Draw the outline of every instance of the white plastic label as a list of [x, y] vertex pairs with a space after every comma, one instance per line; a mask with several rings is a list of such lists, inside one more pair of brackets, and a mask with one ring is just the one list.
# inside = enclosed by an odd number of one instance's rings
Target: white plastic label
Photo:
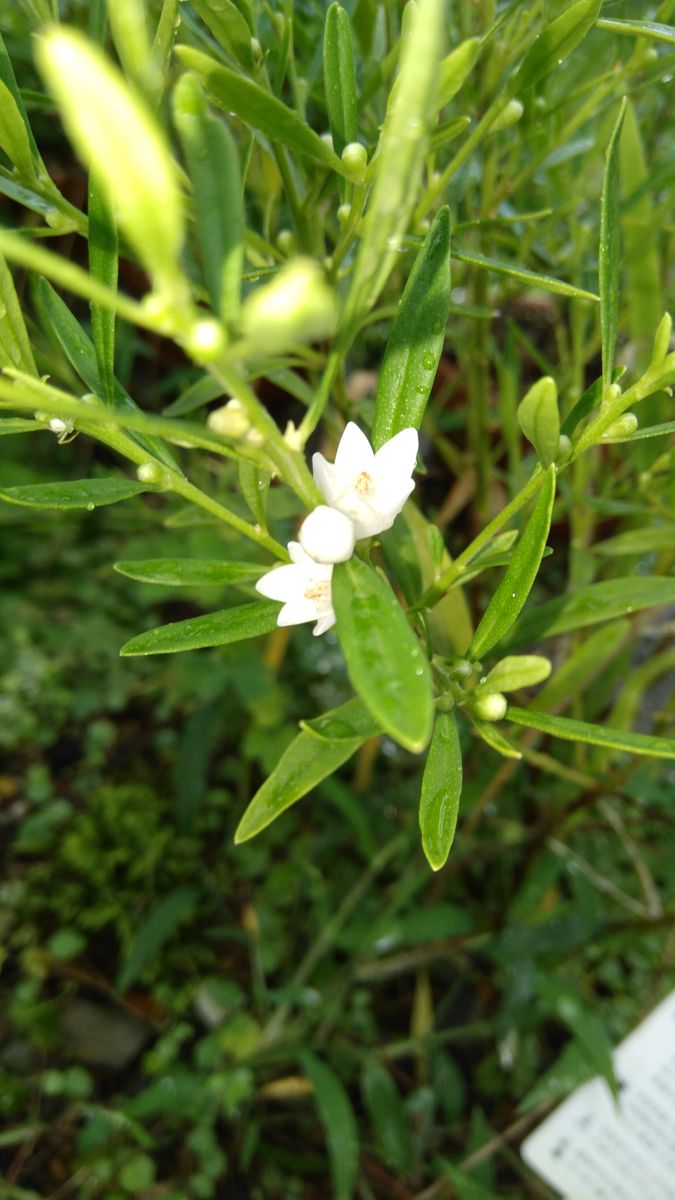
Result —
[[674, 991], [620, 1044], [613, 1056], [620, 1092], [618, 1106], [604, 1080], [597, 1078], [577, 1089], [521, 1145], [523, 1160], [568, 1200], [675, 1200], [675, 995]]

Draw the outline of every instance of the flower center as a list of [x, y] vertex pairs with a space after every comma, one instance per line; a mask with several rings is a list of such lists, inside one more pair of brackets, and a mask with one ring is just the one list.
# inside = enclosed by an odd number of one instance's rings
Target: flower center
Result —
[[324, 580], [322, 581], [313, 581], [310, 585], [304, 592], [304, 598], [309, 601], [314, 603], [318, 606], [329, 604], [331, 597], [330, 581]]
[[354, 487], [357, 492], [363, 495], [372, 495], [375, 490], [374, 482], [370, 474], [363, 470], [356, 478], [354, 483]]

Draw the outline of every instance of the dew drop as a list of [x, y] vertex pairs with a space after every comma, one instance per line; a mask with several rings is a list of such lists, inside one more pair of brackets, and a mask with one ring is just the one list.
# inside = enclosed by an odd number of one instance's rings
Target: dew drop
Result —
[[86, 510], [88, 511], [92, 511], [96, 508], [94, 503], [88, 503], [86, 506]]
[[427, 352], [423, 355], [422, 362], [423, 365], [426, 370], [433, 370], [436, 364], [436, 360], [434, 354], [431, 352]]

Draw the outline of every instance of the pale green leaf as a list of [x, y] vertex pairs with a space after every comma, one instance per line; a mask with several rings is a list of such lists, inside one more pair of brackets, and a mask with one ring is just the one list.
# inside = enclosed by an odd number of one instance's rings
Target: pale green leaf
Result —
[[149, 490], [147, 486], [136, 481], [119, 478], [99, 478], [17, 486], [0, 490], [0, 499], [12, 504], [39, 509], [83, 509], [91, 511], [95, 508], [124, 500]]
[[136, 636], [122, 646], [120, 654], [124, 656], [133, 656], [166, 653], [173, 653], [228, 644], [271, 632], [277, 625], [278, 605], [272, 602], [253, 602], [248, 604], [209, 614], [163, 625]]
[[628, 731], [612, 729], [602, 726], [552, 715], [535, 710], [508, 706], [505, 719], [567, 741], [582, 742], [629, 753], [665, 759], [675, 759], [675, 739], [658, 737]]
[[611, 382], [618, 324], [620, 261], [620, 222], [619, 153], [620, 139], [626, 108], [626, 99], [624, 98], [607, 147], [600, 217], [599, 274], [600, 312], [602, 343], [603, 385], [606, 390]]
[[447, 861], [455, 834], [462, 788], [462, 756], [456, 720], [453, 712], [438, 712], [423, 775], [419, 809], [419, 821], [422, 838], [422, 846], [427, 859], [433, 870], [439, 870]]
[[324, 84], [327, 111], [334, 148], [337, 154], [341, 154], [346, 144], [355, 142], [357, 137], [357, 110], [356, 83], [350, 15], [335, 1], [327, 11], [324, 29], [323, 54]]
[[179, 558], [141, 560], [125, 560], [114, 563], [114, 569], [122, 575], [138, 581], [157, 585], [187, 587], [218, 586], [233, 586], [253, 582], [259, 578], [264, 569], [260, 564], [219, 560]]
[[301, 1067], [312, 1084], [319, 1114], [325, 1133], [332, 1175], [334, 1200], [352, 1200], [359, 1170], [359, 1141], [356, 1120], [349, 1097], [340, 1079], [329, 1066], [309, 1051], [303, 1051], [299, 1057]]

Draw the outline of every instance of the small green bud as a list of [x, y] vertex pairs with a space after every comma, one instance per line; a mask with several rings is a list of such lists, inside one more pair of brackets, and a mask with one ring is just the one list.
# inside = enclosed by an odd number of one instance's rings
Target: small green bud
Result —
[[255, 64], [257, 65], [262, 61], [263, 55], [261, 44], [257, 37], [251, 37], [250, 42], [253, 59]]
[[573, 448], [571, 440], [567, 435], [561, 434], [559, 440], [557, 462], [562, 465], [568, 462], [571, 457]]
[[637, 430], [639, 422], [637, 417], [633, 412], [627, 411], [618, 418], [613, 424], [608, 427], [602, 435], [603, 439], [607, 439], [628, 438]]
[[672, 319], [669, 313], [666, 311], [660, 322], [655, 334], [653, 344], [651, 364], [651, 368], [658, 368], [664, 361], [669, 351], [672, 331]]
[[450, 669], [450, 675], [459, 679], [467, 679], [471, 677], [475, 666], [469, 660], [460, 658], [452, 662]]
[[560, 435], [560, 424], [556, 383], [552, 377], [545, 376], [532, 385], [518, 407], [517, 418], [524, 435], [534, 448], [543, 466], [547, 467], [556, 460], [559, 451]]
[[492, 125], [490, 132], [494, 133], [502, 131], [509, 128], [514, 125], [521, 119], [524, 110], [523, 105], [517, 98], [512, 98], [507, 104]]
[[296, 246], [296, 240], [294, 234], [289, 229], [283, 229], [278, 232], [276, 242], [277, 246], [282, 253], [288, 257], [294, 253]]
[[199, 362], [209, 363], [217, 359], [224, 349], [226, 340], [224, 332], [219, 322], [213, 318], [205, 318], [196, 321], [189, 329], [184, 339], [185, 348], [192, 358]]
[[138, 466], [136, 472], [139, 482], [152, 486], [167, 489], [170, 485], [170, 479], [168, 473], [159, 463], [153, 461], [149, 461]]
[[507, 709], [507, 702], [505, 696], [499, 692], [493, 692], [482, 695], [476, 696], [473, 700], [471, 707], [475, 715], [482, 720], [492, 722], [501, 720], [505, 716]]
[[232, 398], [224, 405], [210, 412], [207, 419], [207, 427], [219, 435], [235, 440], [243, 439], [250, 431], [251, 425], [250, 420], [244, 407], [238, 399]]
[[340, 224], [343, 225], [348, 221], [351, 211], [351, 205], [346, 203], [339, 205], [337, 212], [337, 218]]
[[297, 258], [281, 269], [272, 282], [259, 287], [249, 295], [242, 308], [241, 325], [243, 334], [268, 354], [287, 348], [295, 342], [308, 342], [327, 335], [333, 330], [337, 316], [336, 300], [317, 263], [308, 258]]
[[362, 183], [364, 179], [368, 160], [366, 148], [360, 143], [356, 142], [351, 142], [346, 145], [343, 150], [341, 155], [342, 161], [348, 172], [351, 180], [356, 183]]

